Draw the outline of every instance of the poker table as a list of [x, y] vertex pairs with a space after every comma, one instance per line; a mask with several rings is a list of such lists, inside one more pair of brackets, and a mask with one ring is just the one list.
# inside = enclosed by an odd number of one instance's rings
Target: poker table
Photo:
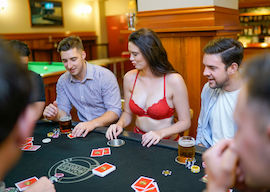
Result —
[[[200, 173], [193, 173], [183, 165], [178, 164], [175, 160], [177, 153], [177, 143], [173, 141], [163, 140], [155, 146], [149, 148], [141, 146], [141, 135], [131, 132], [124, 131], [119, 137], [125, 141], [124, 145], [120, 147], [111, 147], [111, 155], [99, 157], [90, 157], [91, 150], [104, 147], [107, 147], [107, 140], [104, 135], [107, 127], [98, 128], [94, 131], [90, 133], [84, 138], [76, 138], [70, 139], [64, 134], [57, 138], [53, 138], [50, 143], [42, 143], [42, 139], [47, 138], [47, 133], [58, 127], [56, 123], [40, 121], [38, 122], [34, 131], [34, 145], [42, 145], [37, 151], [24, 151], [18, 163], [8, 174], [4, 180], [7, 187], [14, 187], [15, 183], [26, 179], [35, 176], [39, 178], [43, 176], [51, 177], [55, 172], [61, 172], [66, 175], [58, 182], [54, 183], [57, 191], [69, 192], [70, 191], [85, 191], [120, 192], [135, 191], [130, 187], [141, 175], [155, 179], [161, 192], [201, 191], [205, 188], [205, 184], [199, 180], [204, 176], [204, 171], [201, 165], [202, 161], [201, 158], [202, 148], [196, 146], [196, 164], [201, 167]], [[100, 177], [92, 174], [91, 169], [106, 162], [116, 166], [116, 170], [112, 172], [104, 177]], [[162, 174], [162, 170], [171, 170], [171, 175], [166, 176]]]

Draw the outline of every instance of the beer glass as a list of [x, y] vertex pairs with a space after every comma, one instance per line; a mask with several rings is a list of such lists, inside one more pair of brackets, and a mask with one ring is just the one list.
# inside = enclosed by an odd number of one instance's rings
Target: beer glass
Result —
[[70, 133], [71, 131], [72, 126], [71, 117], [70, 115], [65, 115], [67, 116], [62, 116], [59, 120], [59, 122], [60, 132], [66, 134]]
[[195, 156], [195, 139], [193, 137], [189, 136], [182, 136], [184, 137], [180, 137], [178, 143], [178, 155], [177, 159], [180, 164], [185, 164], [186, 159], [190, 159], [194, 160]]

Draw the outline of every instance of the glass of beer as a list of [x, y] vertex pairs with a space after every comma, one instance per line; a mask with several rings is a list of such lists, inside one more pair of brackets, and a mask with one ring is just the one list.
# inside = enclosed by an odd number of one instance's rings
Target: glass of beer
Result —
[[65, 115], [67, 116], [62, 116], [59, 120], [59, 122], [60, 132], [66, 134], [70, 133], [71, 131], [72, 126], [71, 117], [70, 115]]
[[193, 137], [189, 136], [183, 136], [179, 138], [178, 145], [178, 155], [177, 159], [180, 164], [185, 164], [186, 159], [190, 159], [194, 160], [195, 156], [195, 139]]

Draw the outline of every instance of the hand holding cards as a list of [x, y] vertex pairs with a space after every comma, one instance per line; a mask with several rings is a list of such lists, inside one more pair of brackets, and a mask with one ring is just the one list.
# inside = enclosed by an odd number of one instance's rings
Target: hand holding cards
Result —
[[32, 177], [30, 178], [29, 178], [25, 180], [15, 183], [15, 186], [21, 191], [27, 190], [26, 189], [37, 181], [38, 181], [38, 178], [36, 177]]

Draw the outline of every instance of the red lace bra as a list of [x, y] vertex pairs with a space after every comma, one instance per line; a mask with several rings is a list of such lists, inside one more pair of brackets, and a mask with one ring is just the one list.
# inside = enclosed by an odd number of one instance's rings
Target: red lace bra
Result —
[[139, 72], [139, 70], [136, 76], [132, 91], [131, 96], [129, 102], [129, 106], [131, 111], [135, 114], [139, 116], [145, 116], [149, 117], [153, 119], [157, 119], [158, 120], [168, 118], [172, 116], [173, 116], [175, 109], [169, 107], [168, 102], [167, 104], [165, 93], [166, 93], [165, 78], [165, 74], [164, 77], [164, 97], [158, 101], [159, 102], [153, 104], [152, 106], [148, 107], [147, 111], [146, 111], [137, 105], [132, 98], [136, 82]]

